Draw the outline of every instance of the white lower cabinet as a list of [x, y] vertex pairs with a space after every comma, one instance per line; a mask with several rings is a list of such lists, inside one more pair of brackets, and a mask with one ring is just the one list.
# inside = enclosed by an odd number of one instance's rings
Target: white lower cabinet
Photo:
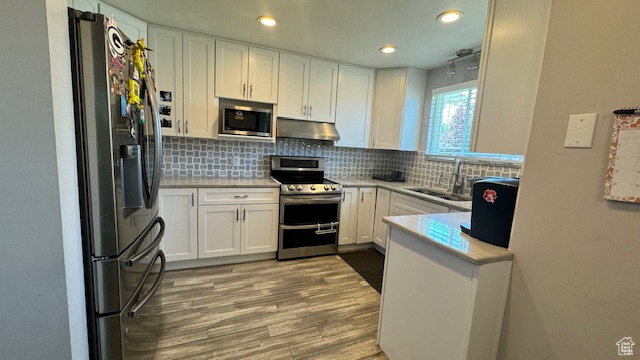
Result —
[[199, 258], [205, 258], [234, 255], [240, 255], [240, 238], [241, 234], [240, 213], [240, 207], [235, 205], [216, 205], [212, 206], [198, 206], [198, 235], [200, 247], [199, 248]]
[[253, 188], [244, 189], [236, 188], [211, 188], [199, 190], [198, 222], [199, 258], [205, 258], [273, 252], [277, 250], [279, 204], [278, 189], [274, 188], [265, 189]]
[[167, 261], [176, 261], [197, 259], [198, 255], [197, 220], [197, 206], [195, 202], [196, 198], [197, 189], [183, 188], [185, 189], [172, 189], [168, 188], [159, 190], [159, 214], [165, 222], [165, 233], [163, 239], [159, 245], [165, 254]]
[[[193, 188], [162, 188], [159, 193], [159, 212], [165, 222], [165, 234], [160, 246], [166, 255], [167, 261], [178, 261], [273, 252], [277, 250], [279, 202], [277, 189], [271, 188], [230, 189], [216, 188], [199, 189]], [[213, 202], [210, 197], [217, 195]]]
[[375, 209], [374, 231], [374, 235], [373, 242], [380, 247], [385, 248], [388, 232], [388, 225], [382, 221], [383, 217], [389, 216], [390, 204], [390, 198], [391, 192], [388, 190], [379, 188], [377, 191]]
[[373, 242], [374, 219], [376, 195], [376, 187], [370, 187], [368, 188], [348, 188], [344, 189], [343, 198], [340, 211], [339, 245], [358, 244]]
[[338, 244], [343, 245], [354, 244], [356, 239], [357, 223], [357, 202], [358, 188], [343, 188], [342, 201], [340, 209], [340, 214], [339, 237]]
[[279, 204], [256, 204], [252, 205], [242, 205], [242, 219], [240, 249], [240, 254], [250, 254], [268, 252], [272, 252], [277, 250], [278, 226], [277, 218], [278, 220]]

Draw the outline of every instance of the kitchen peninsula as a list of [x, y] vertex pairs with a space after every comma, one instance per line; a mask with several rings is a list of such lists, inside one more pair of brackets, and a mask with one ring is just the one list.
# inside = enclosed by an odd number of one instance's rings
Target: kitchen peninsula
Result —
[[479, 241], [461, 232], [459, 224], [470, 221], [470, 212], [385, 217], [383, 221], [391, 226], [387, 245], [378, 334], [378, 344], [391, 359], [495, 359], [497, 351], [508, 288], [513, 255], [509, 250]]

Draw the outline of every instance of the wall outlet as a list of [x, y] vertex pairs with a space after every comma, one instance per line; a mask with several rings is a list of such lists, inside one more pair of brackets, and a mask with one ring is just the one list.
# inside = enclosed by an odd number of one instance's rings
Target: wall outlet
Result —
[[239, 156], [236, 156], [232, 157], [232, 162], [234, 167], [239, 166], [240, 164], [240, 158]]

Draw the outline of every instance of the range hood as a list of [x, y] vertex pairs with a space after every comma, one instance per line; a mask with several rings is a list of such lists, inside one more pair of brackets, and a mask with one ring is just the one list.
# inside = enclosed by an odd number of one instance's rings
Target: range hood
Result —
[[336, 141], [341, 139], [334, 124], [328, 123], [309, 121], [277, 118], [277, 126], [276, 137], [282, 137], [308, 139], [330, 141]]

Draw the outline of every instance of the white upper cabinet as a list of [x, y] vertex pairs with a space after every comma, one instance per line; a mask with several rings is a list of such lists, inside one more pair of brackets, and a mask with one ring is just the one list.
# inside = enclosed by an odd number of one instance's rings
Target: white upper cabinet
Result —
[[214, 96], [214, 53], [215, 43], [213, 38], [183, 34], [183, 96], [184, 136], [202, 138], [213, 138], [215, 134], [216, 122], [218, 110], [217, 100]]
[[248, 100], [266, 103], [277, 103], [278, 98], [277, 94], [278, 90], [279, 58], [279, 52], [253, 47], [249, 47], [249, 87]]
[[156, 72], [156, 81], [158, 93], [159, 109], [163, 135], [205, 138], [214, 138], [218, 108], [218, 103], [214, 95], [214, 52], [215, 42], [212, 38], [196, 36], [162, 28], [149, 27], [149, 47], [155, 51], [149, 51], [149, 59]]
[[107, 4], [99, 2], [98, 5], [99, 13], [104, 15], [110, 18], [115, 17], [118, 28], [128, 37], [134, 42], [142, 38], [147, 39], [147, 23], [129, 14], [123, 12]]
[[215, 88], [217, 97], [268, 103], [277, 103], [277, 98], [279, 62], [279, 52], [218, 40], [216, 40], [216, 79]]
[[551, 0], [533, 2], [525, 0], [491, 0], [483, 45], [479, 79], [478, 100], [474, 115], [471, 151], [485, 153], [524, 154], [528, 139], [536, 97], [547, 31]]
[[371, 123], [371, 116], [374, 85], [374, 70], [370, 69], [340, 64], [338, 75], [338, 84], [336, 108], [336, 126], [337, 130], [340, 135], [340, 141], [336, 142], [335, 146], [367, 148], [369, 145], [369, 138]]
[[183, 136], [184, 132], [183, 117], [183, 87], [182, 70], [183, 66], [182, 33], [175, 31], [161, 28], [149, 27], [149, 33], [148, 46], [155, 51], [148, 52], [149, 60], [156, 73], [156, 84], [158, 92], [158, 105], [162, 111], [160, 114], [162, 134], [169, 136]]
[[426, 71], [412, 68], [398, 68], [396, 69], [382, 69], [376, 70], [376, 85], [374, 103], [372, 131], [372, 140], [373, 148], [382, 149], [417, 151], [419, 146], [419, 137], [424, 94], [426, 82]]
[[338, 73], [338, 64], [331, 62], [290, 54], [281, 53], [280, 58], [279, 85], [278, 96], [278, 117], [304, 120], [308, 120], [334, 123], [335, 119], [336, 100]]

